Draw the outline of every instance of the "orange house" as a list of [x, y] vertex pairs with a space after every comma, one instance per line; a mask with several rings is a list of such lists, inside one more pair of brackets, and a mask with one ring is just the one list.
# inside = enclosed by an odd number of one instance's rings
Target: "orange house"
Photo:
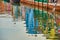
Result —
[[4, 3], [2, 2], [0, 2], [0, 14], [3, 13], [4, 13]]

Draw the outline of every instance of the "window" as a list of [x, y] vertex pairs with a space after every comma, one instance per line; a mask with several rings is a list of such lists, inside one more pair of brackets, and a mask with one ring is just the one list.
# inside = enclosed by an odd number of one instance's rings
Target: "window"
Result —
[[51, 3], [53, 3], [57, 2], [57, 0], [51, 0]]

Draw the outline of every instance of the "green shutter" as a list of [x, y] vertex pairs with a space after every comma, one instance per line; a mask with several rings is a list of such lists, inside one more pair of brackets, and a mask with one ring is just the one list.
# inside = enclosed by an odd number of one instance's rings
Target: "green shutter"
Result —
[[10, 0], [3, 0], [6, 2], [10, 2]]
[[48, 3], [48, 0], [43, 0], [44, 3]]
[[37, 2], [42, 2], [44, 0], [33, 0]]
[[47, 0], [33, 0], [37, 2], [42, 2], [47, 3], [49, 1]]

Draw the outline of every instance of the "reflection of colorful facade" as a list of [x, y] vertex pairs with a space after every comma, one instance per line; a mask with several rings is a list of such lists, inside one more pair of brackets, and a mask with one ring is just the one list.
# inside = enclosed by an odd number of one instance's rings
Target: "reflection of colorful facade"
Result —
[[[43, 33], [43, 34], [49, 34], [50, 37], [54, 37], [56, 33], [56, 31], [55, 30], [57, 30], [58, 27], [60, 27], [60, 19], [57, 17], [59, 13], [60, 14], [60, 4], [59, 4], [60, 0], [58, 1], [58, 3], [57, 3], [56, 7], [55, 7], [56, 9], [54, 10], [54, 12], [52, 13], [52, 11], [54, 7], [54, 1], [53, 0], [33, 0], [33, 3], [32, 0], [26, 0], [24, 1], [24, 0], [21, 0], [24, 5], [35, 6], [36, 8], [33, 7], [34, 9], [31, 8], [29, 7], [27, 7], [26, 6], [24, 7], [24, 6], [21, 6], [22, 9], [21, 9], [21, 12], [22, 14], [21, 14], [22, 18], [25, 18], [25, 21], [26, 21], [26, 29], [28, 34], [38, 34], [39, 33], [40, 34], [40, 33]], [[18, 13], [19, 12], [19, 9], [17, 9], [18, 8], [18, 6], [20, 6], [20, 5], [18, 5], [15, 2], [13, 6], [13, 12], [16, 18], [18, 18], [18, 16], [19, 14]], [[54, 14], [57, 14], [57, 16], [55, 15]], [[34, 1], [35, 1], [35, 4], [34, 4]], [[54, 17], [56, 17], [55, 20]], [[43, 3], [43, 6], [42, 3]], [[48, 2], [48, 5], [47, 5]], [[24, 3], [24, 2], [26, 2]], [[39, 2], [39, 4], [38, 3]], [[38, 8], [38, 7], [40, 7]], [[53, 14], [51, 15], [51, 14]], [[51, 35], [53, 35], [51, 36]], [[3, 6], [2, 6], [3, 7]], [[9, 7], [9, 6], [8, 6]], [[36, 9], [37, 8], [37, 9]]]
[[[29, 6], [34, 8], [34, 23], [35, 25], [34, 25], [34, 29], [33, 30], [35, 30], [36, 34], [38, 34], [38, 33], [48, 34], [48, 37], [47, 38], [49, 37], [49, 38], [55, 38], [56, 35], [55, 34], [57, 33], [57, 31], [60, 31], [60, 29], [58, 29], [59, 28], [59, 25], [56, 25], [60, 23], [60, 21], [59, 21], [60, 19], [57, 17], [60, 13], [59, 11], [60, 11], [60, 5], [59, 2], [57, 3], [56, 7], [53, 6], [55, 5], [53, 0], [34, 0], [34, 1], [24, 1], [22, 0], [22, 2], [21, 3], [27, 6], [29, 5]], [[54, 8], [57, 8], [54, 10], [54, 12], [52, 11]], [[48, 3], [48, 6], [47, 6], [47, 3]], [[27, 32], [28, 30], [30, 31], [31, 29], [30, 30], [28, 29]], [[55, 19], [53, 18], [56, 17]], [[34, 3], [34, 1], [36, 2]], [[25, 2], [25, 4], [23, 2]], [[42, 3], [44, 4], [42, 5]], [[33, 6], [35, 6], [35, 8]], [[54, 14], [56, 14], [55, 16]], [[38, 4], [39, 1], [39, 4]], [[33, 5], [31, 6], [31, 5]], [[38, 8], [36, 9], [36, 8]], [[47, 8], [49, 8], [47, 9]], [[58, 15], [56, 16], [56, 15]], [[57, 21], [57, 20], [59, 20]], [[52, 1], [52, 2], [51, 2]], [[39, 8], [38, 7], [39, 7]], [[28, 13], [29, 14], [29, 13]], [[52, 15], [51, 14], [52, 14]], [[57, 18], [58, 18], [58, 19]], [[28, 21], [28, 20], [27, 20]], [[29, 23], [29, 22], [28, 23]], [[31, 33], [30, 34], [31, 34]]]

